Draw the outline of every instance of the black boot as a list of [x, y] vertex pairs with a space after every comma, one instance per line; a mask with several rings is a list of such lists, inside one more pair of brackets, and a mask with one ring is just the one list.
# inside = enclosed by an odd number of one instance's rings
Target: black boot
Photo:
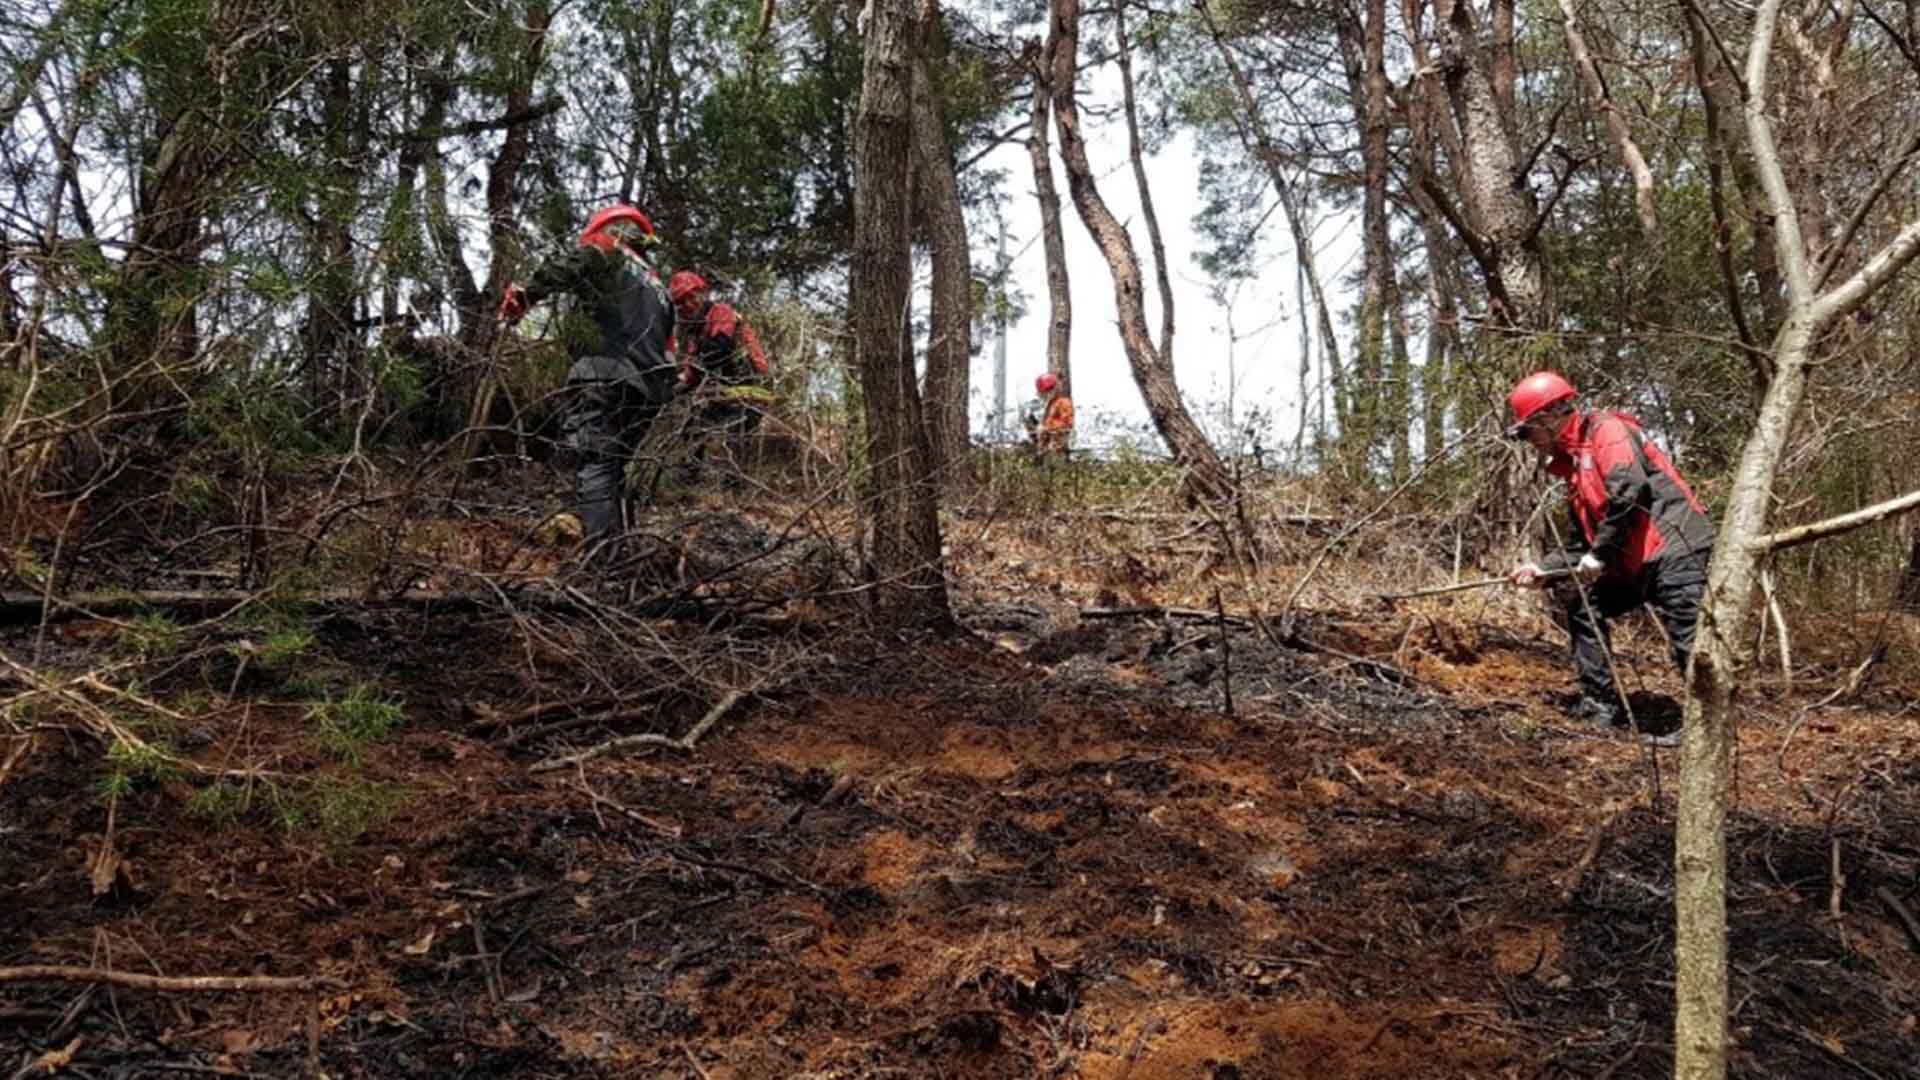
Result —
[[1622, 707], [1616, 700], [1584, 694], [1568, 710], [1569, 716], [1576, 721], [1591, 726], [1604, 728], [1624, 726], [1626, 720]]

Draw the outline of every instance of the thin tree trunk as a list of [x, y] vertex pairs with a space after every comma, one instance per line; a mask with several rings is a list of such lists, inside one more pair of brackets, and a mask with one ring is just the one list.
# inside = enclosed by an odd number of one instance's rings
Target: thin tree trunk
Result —
[[1175, 310], [1164, 244], [1144, 163], [1144, 154], [1139, 129], [1137, 104], [1131, 59], [1131, 49], [1125, 26], [1125, 7], [1123, 3], [1114, 8], [1114, 18], [1118, 64], [1122, 78], [1123, 104], [1128, 133], [1129, 159], [1140, 199], [1142, 214], [1155, 267], [1155, 280], [1161, 304], [1161, 321], [1159, 347], [1161, 361], [1170, 372], [1174, 368], [1173, 345]]
[[1145, 320], [1139, 264], [1130, 237], [1099, 194], [1081, 132], [1074, 82], [1078, 51], [1079, 0], [1054, 0], [1051, 45], [1053, 103], [1061, 154], [1067, 173], [1069, 191], [1081, 219], [1106, 258], [1113, 280], [1121, 337], [1136, 382], [1155, 427], [1177, 463], [1185, 469], [1185, 486], [1191, 495], [1213, 503], [1225, 502], [1233, 491], [1229, 476], [1211, 444], [1192, 418], [1181, 399], [1172, 368], [1153, 343]]
[[1920, 610], [1920, 530], [1916, 530], [1895, 597], [1895, 606], [1910, 611]]
[[862, 87], [854, 124], [854, 239], [850, 291], [856, 365], [861, 377], [867, 441], [866, 497], [870, 532], [865, 559], [877, 613], [915, 625], [951, 626], [929, 445], [910, 347], [905, 347], [911, 276], [910, 227], [911, 99], [914, 21], [907, 0], [873, 0], [865, 39]]
[[1354, 407], [1347, 452], [1360, 467], [1385, 438], [1399, 451], [1398, 468], [1405, 467], [1405, 434], [1409, 419], [1388, 406], [1398, 397], [1388, 389], [1390, 362], [1398, 368], [1396, 377], [1404, 378], [1404, 335], [1395, 361], [1388, 360], [1390, 318], [1399, 318], [1387, 203], [1390, 117], [1384, 55], [1385, 0], [1365, 0], [1357, 22], [1350, 14], [1337, 22], [1351, 99], [1361, 133], [1363, 270], [1353, 392], [1349, 398]]
[[1034, 83], [1027, 147], [1034, 177], [1035, 197], [1039, 207], [1050, 311], [1048, 328], [1047, 369], [1057, 375], [1068, 396], [1073, 394], [1070, 353], [1072, 308], [1059, 197], [1052, 174], [1049, 130], [1051, 115], [1051, 38], [1031, 50]]
[[1591, 56], [1575, 13], [1573, 0], [1558, 0], [1563, 16], [1563, 30], [1570, 56], [1586, 88], [1592, 106], [1600, 115], [1618, 153], [1633, 179], [1636, 209], [1644, 238], [1650, 245], [1659, 242], [1658, 217], [1654, 199], [1654, 181], [1650, 168], [1627, 126], [1621, 111], [1613, 100], [1597, 65]]
[[964, 490], [968, 486], [969, 448], [968, 410], [972, 327], [972, 270], [967, 233], [953, 161], [923, 56], [913, 62], [912, 127], [916, 181], [912, 189], [921, 200], [920, 211], [930, 238], [932, 260], [930, 334], [926, 356], [926, 412], [934, 473], [949, 490]]
[[1727, 1068], [1728, 1025], [1725, 819], [1737, 691], [1754, 642], [1751, 624], [1759, 561], [1766, 550], [1775, 479], [1804, 394], [1815, 338], [1895, 278], [1920, 252], [1920, 221], [1911, 222], [1849, 279], [1825, 292], [1816, 291], [1799, 219], [1766, 112], [1768, 65], [1779, 18], [1780, 0], [1763, 0], [1756, 11], [1746, 70], [1746, 127], [1755, 165], [1770, 210], [1787, 291], [1787, 314], [1774, 343], [1773, 373], [1735, 475], [1708, 580], [1695, 651], [1687, 676], [1689, 690], [1681, 755], [1682, 770], [1675, 840], [1676, 977], [1675, 1076], [1678, 1080], [1723, 1080]]
[[[1325, 386], [1330, 386], [1334, 401], [1333, 413], [1337, 417], [1345, 415], [1347, 408], [1347, 391], [1339, 343], [1315, 255], [1311, 232], [1302, 206], [1284, 169], [1285, 157], [1266, 131], [1250, 84], [1213, 17], [1210, 7], [1203, 1], [1198, 8], [1234, 85], [1242, 109], [1232, 117], [1243, 144], [1267, 171], [1295, 247], [1298, 267], [1311, 296], [1325, 373]], [[1302, 432], [1306, 427], [1306, 384], [1310, 362], [1304, 342], [1302, 349]], [[1322, 405], [1319, 436], [1324, 437], [1327, 411]]]

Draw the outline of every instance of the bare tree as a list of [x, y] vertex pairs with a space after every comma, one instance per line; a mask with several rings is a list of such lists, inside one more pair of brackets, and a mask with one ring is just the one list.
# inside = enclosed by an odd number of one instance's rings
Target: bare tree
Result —
[[910, 286], [910, 188], [914, 22], [907, 0], [872, 0], [865, 36], [862, 87], [854, 125], [854, 234], [850, 287], [855, 358], [862, 385], [867, 441], [868, 573], [879, 613], [910, 623], [943, 626], [951, 624], [929, 443], [907, 333]]
[[1186, 471], [1186, 485], [1191, 493], [1210, 502], [1222, 502], [1232, 493], [1230, 480], [1220, 458], [1181, 400], [1170, 361], [1155, 345], [1146, 323], [1140, 267], [1130, 236], [1099, 194], [1081, 131], [1074, 83], [1080, 13], [1078, 0], [1055, 0], [1049, 50], [1052, 60], [1053, 105], [1070, 194], [1083, 223], [1106, 258], [1113, 280], [1122, 342], [1149, 415], [1174, 458]]
[[1726, 1075], [1728, 1010], [1725, 828], [1736, 691], [1751, 656], [1753, 605], [1760, 561], [1773, 543], [1768, 533], [1775, 479], [1805, 393], [1817, 341], [1838, 321], [1887, 285], [1920, 253], [1920, 221], [1909, 222], [1846, 280], [1824, 289], [1803, 237], [1801, 217], [1775, 142], [1767, 84], [1771, 54], [1780, 19], [1781, 0], [1762, 0], [1756, 11], [1745, 69], [1745, 123], [1756, 171], [1770, 211], [1786, 289], [1786, 312], [1772, 349], [1773, 374], [1738, 465], [1710, 571], [1697, 648], [1689, 668], [1680, 798], [1676, 827], [1676, 1077], [1680, 1080], [1719, 1080]]

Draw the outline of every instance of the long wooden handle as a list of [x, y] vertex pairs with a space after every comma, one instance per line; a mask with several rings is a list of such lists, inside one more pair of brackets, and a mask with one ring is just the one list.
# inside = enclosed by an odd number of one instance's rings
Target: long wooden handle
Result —
[[[1391, 600], [1406, 599], [1445, 594], [1506, 584], [1511, 580], [1505, 576], [1480, 579], [1400, 593], [1375, 594], [1374, 599]], [[1539, 573], [1535, 580], [1548, 581], [1563, 578], [1570, 574], [1570, 570], [1557, 570]]]

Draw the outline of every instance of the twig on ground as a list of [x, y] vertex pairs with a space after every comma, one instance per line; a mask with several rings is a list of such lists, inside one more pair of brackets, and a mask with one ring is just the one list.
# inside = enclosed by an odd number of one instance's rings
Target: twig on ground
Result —
[[308, 992], [318, 989], [344, 990], [348, 984], [332, 976], [246, 976], [224, 975], [198, 976], [171, 976], [149, 975], [107, 969], [60, 965], [0, 966], [0, 984], [28, 982], [92, 983], [132, 989], [165, 992]]
[[1572, 902], [1601, 849], [1614, 824], [1628, 806], [1624, 803], [1617, 803], [1608, 808], [1589, 836], [1580, 857], [1568, 872], [1557, 896], [1558, 904], [1563, 907]]
[[623, 749], [646, 745], [657, 745], [688, 752], [694, 749], [702, 736], [741, 700], [748, 696], [746, 690], [729, 690], [685, 736], [677, 738], [651, 733], [624, 736], [601, 743], [573, 754], [544, 759], [529, 766], [532, 772], [545, 772], [578, 764]]
[[490, 731], [499, 728], [514, 728], [523, 723], [538, 719], [553, 712], [609, 703], [609, 699], [602, 695], [592, 695], [584, 697], [545, 702], [510, 712], [503, 712], [481, 703], [471, 707], [481, 715], [468, 726], [469, 733]]

